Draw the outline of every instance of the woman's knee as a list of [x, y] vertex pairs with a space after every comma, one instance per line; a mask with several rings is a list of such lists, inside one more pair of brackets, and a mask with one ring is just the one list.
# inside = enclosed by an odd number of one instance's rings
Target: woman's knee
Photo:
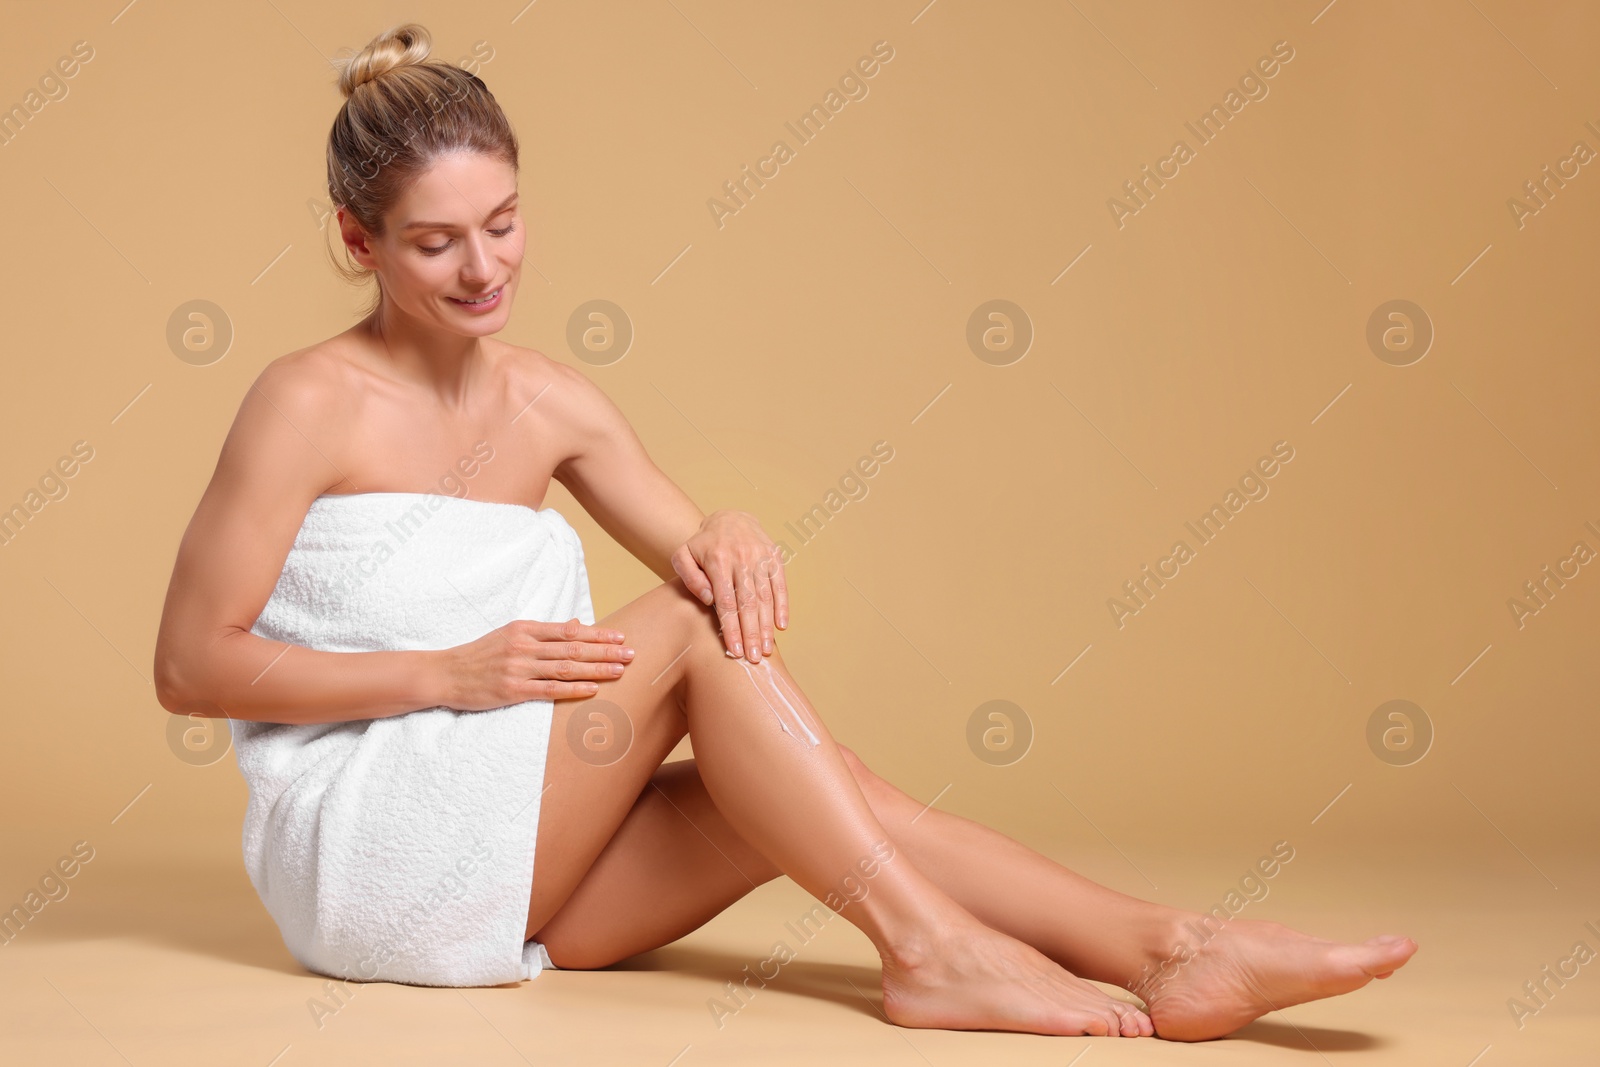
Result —
[[841, 743], [837, 745], [838, 749], [846, 764], [859, 782], [873, 774], [851, 749]]
[[692, 595], [679, 577], [651, 588], [622, 608], [600, 620], [600, 624], [621, 630], [630, 646], [636, 648], [638, 655], [631, 667], [632, 672], [647, 671], [652, 693], [663, 685], [674, 694], [670, 704], [682, 714], [682, 684], [688, 668], [686, 652], [705, 643], [715, 630], [710, 610]]
[[[684, 657], [681, 662], [685, 672], [690, 668], [690, 659], [696, 660], [703, 666], [708, 662], [722, 663], [733, 658], [729, 652], [723, 624], [714, 607], [706, 604], [689, 591], [681, 578], [674, 578], [657, 588], [666, 603], [664, 610], [670, 612], [677, 625], [675, 632], [680, 645], [676, 656], [694, 649], [695, 657]], [[778, 666], [784, 662], [779, 654], [775, 635], [773, 652], [766, 655]], [[732, 634], [737, 637], [738, 620], [729, 619], [729, 625], [734, 627]]]
[[875, 773], [847, 746], [839, 744], [838, 749], [847, 767], [867, 798], [873, 800], [880, 798], [887, 800], [893, 799], [893, 794], [900, 792]]
[[873, 771], [849, 748], [841, 744], [838, 748], [847, 766], [877, 818], [887, 826], [891, 824], [899, 825], [902, 820], [912, 817], [923, 805], [899, 788]]
[[665, 602], [664, 609], [678, 625], [677, 635], [687, 642], [695, 642], [709, 636], [715, 636], [718, 631], [717, 622], [712, 608], [705, 604], [690, 591], [680, 577], [675, 577], [658, 587], [657, 593]]

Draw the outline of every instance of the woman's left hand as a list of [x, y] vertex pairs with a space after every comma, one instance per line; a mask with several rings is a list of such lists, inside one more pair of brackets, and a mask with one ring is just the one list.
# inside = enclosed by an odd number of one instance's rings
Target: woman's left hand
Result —
[[786, 629], [788, 618], [787, 591], [778, 549], [751, 513], [723, 508], [706, 517], [699, 529], [671, 557], [673, 567], [690, 591], [709, 606], [714, 605], [727, 649], [735, 656], [744, 656], [755, 662], [773, 650], [773, 628]]

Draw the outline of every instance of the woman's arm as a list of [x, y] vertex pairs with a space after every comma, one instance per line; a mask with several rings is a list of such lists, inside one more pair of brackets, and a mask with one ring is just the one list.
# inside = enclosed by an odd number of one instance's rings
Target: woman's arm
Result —
[[652, 461], [625, 416], [600, 388], [576, 369], [552, 362], [562, 393], [551, 405], [563, 422], [567, 453], [553, 474], [607, 532], [666, 582], [681, 577], [688, 589], [715, 609], [729, 653], [755, 660], [772, 651], [773, 628], [787, 626], [787, 590], [777, 549], [753, 514], [724, 508], [708, 516]]
[[691, 498], [652, 461], [635, 431], [609, 396], [580, 371], [551, 360], [560, 394], [549, 402], [564, 424], [567, 454], [552, 474], [612, 538], [666, 582], [678, 577], [670, 558], [700, 527], [707, 517]]
[[180, 543], [155, 647], [154, 674], [157, 701], [174, 713], [286, 723], [308, 723], [386, 717], [443, 703], [443, 655], [432, 651], [327, 652], [265, 639], [249, 632], [271, 594], [311, 501], [342, 477], [328, 454], [337, 454], [333, 430], [340, 415], [338, 398], [289, 356], [268, 367], [247, 393], [223, 446], [215, 472]]

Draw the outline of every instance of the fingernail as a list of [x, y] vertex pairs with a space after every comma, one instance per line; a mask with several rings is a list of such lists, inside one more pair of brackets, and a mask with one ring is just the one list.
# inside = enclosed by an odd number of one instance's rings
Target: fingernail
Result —
[[624, 660], [631, 660], [635, 654], [635, 650], [626, 647], [621, 650], [620, 654]]
[[737, 642], [735, 642], [732, 649], [735, 656], [743, 656], [743, 650], [741, 644]]

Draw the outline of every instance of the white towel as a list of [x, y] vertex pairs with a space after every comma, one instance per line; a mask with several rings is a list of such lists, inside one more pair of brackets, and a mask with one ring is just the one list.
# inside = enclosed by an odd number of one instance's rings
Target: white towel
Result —
[[[534, 977], [551, 962], [540, 944], [524, 940], [553, 707], [547, 699], [467, 713], [439, 707], [374, 719], [299, 725], [236, 720], [231, 723], [238, 765], [250, 788], [242, 844], [248, 873], [290, 952], [307, 969], [333, 977], [438, 986], [496, 985]], [[312, 502], [271, 597], [250, 632], [275, 641], [330, 651], [442, 649], [466, 643], [513, 619], [595, 622], [582, 548], [577, 533], [557, 511], [435, 494], [378, 492], [318, 497]]]

